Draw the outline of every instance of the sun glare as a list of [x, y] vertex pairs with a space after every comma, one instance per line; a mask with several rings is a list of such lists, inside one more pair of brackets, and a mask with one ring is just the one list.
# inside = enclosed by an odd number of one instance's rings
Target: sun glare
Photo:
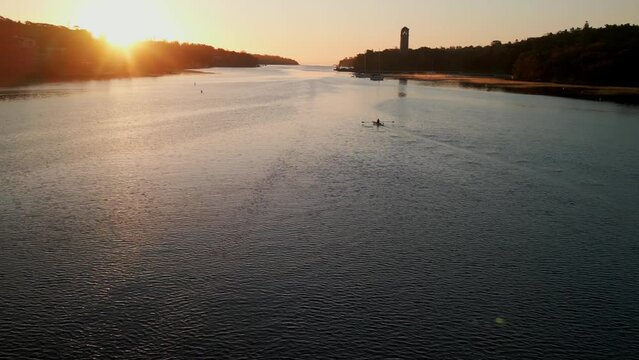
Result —
[[105, 1], [101, 0], [86, 0], [78, 9], [75, 22], [79, 27], [89, 30], [97, 37], [103, 37], [112, 44], [122, 48], [126, 48], [140, 41], [152, 39], [159, 40], [177, 40], [176, 28], [166, 9], [162, 8], [162, 1], [130, 0], [126, 1], [116, 0]]

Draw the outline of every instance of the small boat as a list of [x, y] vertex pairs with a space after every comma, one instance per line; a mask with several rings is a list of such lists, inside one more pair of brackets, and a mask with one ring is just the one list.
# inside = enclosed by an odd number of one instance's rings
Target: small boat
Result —
[[362, 72], [356, 72], [352, 75], [356, 78], [370, 78], [370, 73], [368, 73], [367, 66], [367, 54], [364, 54], [364, 71]]
[[384, 123], [379, 121], [379, 119], [376, 121], [372, 121], [373, 125], [378, 127], [383, 126], [384, 126]]
[[375, 74], [370, 75], [370, 80], [375, 81], [383, 81], [384, 79], [384, 78], [383, 74], [379, 73], [375, 73]]

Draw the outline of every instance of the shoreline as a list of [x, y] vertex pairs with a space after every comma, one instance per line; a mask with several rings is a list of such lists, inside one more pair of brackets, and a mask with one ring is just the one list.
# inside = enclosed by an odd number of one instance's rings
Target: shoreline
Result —
[[404, 80], [416, 80], [436, 84], [465, 87], [490, 91], [502, 91], [535, 95], [542, 95], [563, 97], [599, 101], [610, 101], [625, 104], [639, 105], [639, 87], [600, 86], [592, 85], [583, 85], [520, 81], [507, 79], [500, 77], [473, 75], [463, 75], [440, 73], [414, 73], [410, 74], [383, 74], [389, 78]]
[[[143, 73], [115, 73], [95, 75], [82, 75], [60, 76], [46, 78], [22, 80], [23, 81], [7, 81], [0, 78], [0, 89], [13, 89], [27, 86], [47, 84], [73, 82], [98, 81], [139, 78], [158, 77], [184, 74], [207, 75], [215, 75], [217, 72], [206, 71], [196, 68], [163, 72]], [[278, 65], [276, 64], [263, 64], [256, 67], [238, 66], [230, 66], [230, 68], [257, 68], [270, 65]], [[205, 70], [210, 68], [201, 68]]]
[[63, 76], [40, 79], [32, 79], [16, 82], [4, 82], [0, 81], [0, 89], [13, 89], [27, 86], [49, 84], [94, 81], [102, 81], [126, 79], [141, 78], [158, 77], [183, 74], [188, 73], [193, 74], [197, 73], [202, 74], [214, 74], [201, 71], [188, 69], [186, 70], [182, 70], [163, 73], [140, 73], [118, 74], [85, 75], [75, 76]]

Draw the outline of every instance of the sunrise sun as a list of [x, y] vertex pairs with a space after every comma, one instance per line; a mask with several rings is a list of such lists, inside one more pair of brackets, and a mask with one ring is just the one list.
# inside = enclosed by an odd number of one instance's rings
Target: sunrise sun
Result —
[[130, 1], [112, 0], [108, 1], [98, 0], [89, 0], [82, 4], [78, 9], [76, 20], [77, 25], [90, 31], [97, 37], [103, 37], [112, 44], [121, 47], [128, 47], [137, 42], [150, 39], [163, 40], [177, 40], [176, 27], [168, 13], [162, 6], [161, 2], [144, 0]]

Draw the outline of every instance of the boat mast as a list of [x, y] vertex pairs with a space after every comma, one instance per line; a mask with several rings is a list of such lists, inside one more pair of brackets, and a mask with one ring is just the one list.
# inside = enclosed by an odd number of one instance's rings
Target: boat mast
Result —
[[364, 66], [365, 64], [364, 70], [364, 74], [367, 73], [367, 55], [368, 51], [365, 52], [364, 61]]

